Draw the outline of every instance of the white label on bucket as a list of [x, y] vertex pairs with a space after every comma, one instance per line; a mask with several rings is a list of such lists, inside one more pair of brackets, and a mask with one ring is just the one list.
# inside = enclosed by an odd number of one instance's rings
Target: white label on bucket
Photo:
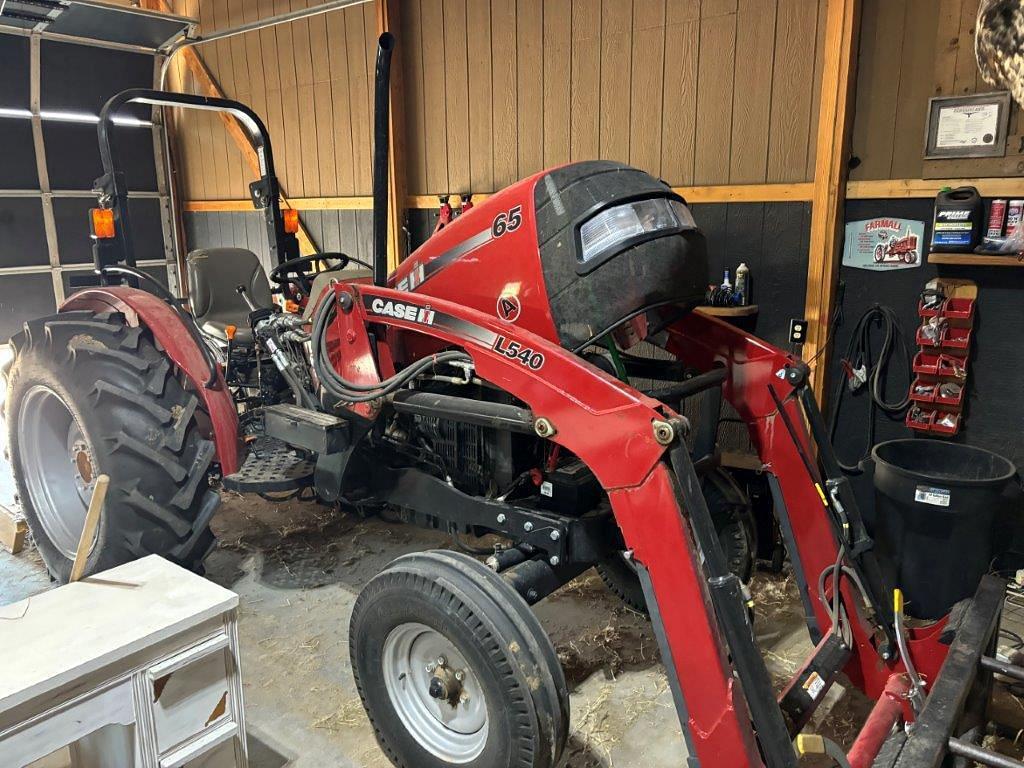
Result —
[[918, 485], [915, 491], [915, 501], [918, 502], [936, 506], [949, 507], [951, 494], [950, 490]]

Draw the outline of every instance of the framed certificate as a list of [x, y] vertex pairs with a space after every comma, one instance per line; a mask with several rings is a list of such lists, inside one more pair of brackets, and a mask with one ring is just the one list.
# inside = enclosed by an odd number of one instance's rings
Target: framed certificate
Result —
[[1005, 156], [1010, 104], [1009, 91], [958, 97], [935, 97], [930, 99], [926, 138], [925, 159], [936, 159]]

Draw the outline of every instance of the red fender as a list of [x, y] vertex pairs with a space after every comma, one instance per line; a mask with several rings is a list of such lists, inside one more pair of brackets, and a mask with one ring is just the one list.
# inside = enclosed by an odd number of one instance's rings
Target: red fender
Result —
[[217, 388], [209, 389], [204, 386], [209, 374], [206, 360], [178, 314], [162, 300], [148, 292], [130, 287], [116, 286], [86, 289], [75, 294], [62, 304], [61, 311], [89, 310], [95, 312], [115, 311], [123, 314], [131, 327], [146, 326], [174, 364], [185, 374], [210, 416], [217, 460], [224, 475], [238, 471], [240, 451], [238, 416], [236, 406], [219, 370], [217, 370]]

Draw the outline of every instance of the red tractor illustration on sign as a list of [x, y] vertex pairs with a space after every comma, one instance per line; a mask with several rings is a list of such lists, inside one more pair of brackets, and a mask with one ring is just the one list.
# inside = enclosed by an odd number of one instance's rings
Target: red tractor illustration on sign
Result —
[[876, 263], [897, 261], [910, 265], [918, 262], [919, 255], [918, 244], [918, 236], [908, 230], [904, 236], [894, 236], [887, 232], [878, 232], [881, 241], [875, 246], [873, 254]]

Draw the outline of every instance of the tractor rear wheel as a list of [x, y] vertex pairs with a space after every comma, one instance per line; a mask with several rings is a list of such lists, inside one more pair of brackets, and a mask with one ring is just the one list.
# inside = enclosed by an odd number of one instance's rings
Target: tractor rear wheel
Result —
[[[706, 502], [717, 531], [720, 545], [731, 571], [745, 583], [749, 581], [753, 573], [754, 561], [757, 552], [756, 531], [749, 500], [726, 472], [719, 470], [705, 477], [702, 486]], [[633, 610], [647, 614], [648, 610], [642, 586], [634, 565], [622, 554], [616, 554], [597, 565], [596, 569], [607, 587]]]
[[501, 577], [470, 557], [444, 550], [402, 556], [366, 585], [355, 604], [349, 630], [351, 661], [357, 687], [381, 748], [398, 768], [552, 768], [557, 765], [568, 736], [569, 716], [568, 688], [552, 644], [527, 604]]
[[215, 541], [208, 525], [220, 499], [209, 487], [207, 473], [214, 456], [214, 444], [203, 434], [206, 415], [197, 397], [184, 386], [178, 370], [157, 346], [145, 328], [129, 326], [120, 313], [65, 312], [26, 324], [24, 331], [12, 339], [17, 354], [8, 374], [6, 417], [9, 450], [20, 501], [39, 551], [53, 578], [64, 583], [69, 576], [97, 476], [105, 473], [111, 481], [96, 536], [87, 559], [86, 573], [93, 573], [151, 554], [158, 554], [196, 571]]

